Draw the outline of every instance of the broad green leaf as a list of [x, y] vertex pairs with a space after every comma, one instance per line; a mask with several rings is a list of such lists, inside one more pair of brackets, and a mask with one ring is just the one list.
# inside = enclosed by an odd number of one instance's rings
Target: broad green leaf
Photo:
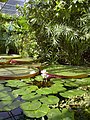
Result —
[[59, 86], [63, 86], [62, 82], [63, 83], [64, 82], [60, 81], [56, 80], [58, 79], [55, 80], [54, 78], [54, 82], [52, 79], [53, 83], [54, 83]]
[[35, 79], [31, 78], [28, 78], [27, 79], [23, 79], [21, 80], [26, 83], [30, 83]]
[[36, 110], [39, 109], [40, 105], [41, 107], [41, 103], [39, 101], [35, 100], [36, 101], [22, 103], [21, 106], [22, 109], [26, 111]]
[[60, 83], [62, 84], [63, 83], [61, 78], [51, 78], [50, 81], [54, 81], [52, 82], [59, 84], [57, 83], [61, 84]]
[[74, 120], [74, 112], [68, 110], [68, 109], [65, 108], [61, 111], [58, 110], [60, 109], [50, 109], [50, 110], [47, 115], [48, 116], [48, 120]]
[[12, 111], [14, 109], [20, 107], [20, 104], [23, 103], [19, 100], [17, 100], [13, 101], [9, 106], [8, 104], [9, 108], [11, 108]]
[[73, 111], [69, 111], [69, 110], [65, 108], [62, 110], [61, 117], [62, 119], [60, 120], [74, 120], [74, 112]]
[[0, 91], [4, 88], [3, 84], [0, 84]]
[[63, 84], [66, 86], [71, 87], [78, 87], [79, 85], [73, 82], [67, 82]]
[[62, 96], [66, 98], [69, 98], [82, 95], [85, 94], [85, 91], [76, 89], [72, 89], [74, 90], [69, 90], [65, 92], [59, 94]]
[[7, 82], [4, 80], [0, 80], [0, 84], [5, 83]]
[[19, 88], [20, 87], [28, 85], [27, 84], [19, 80], [11, 80], [7, 81], [7, 82], [6, 86], [15, 87]]
[[50, 88], [52, 91], [52, 93], [56, 93], [65, 91], [67, 89], [63, 87], [62, 84], [55, 84], [50, 87]]
[[48, 113], [49, 109], [48, 105], [44, 104], [42, 104], [41, 107], [36, 110], [30, 110], [32, 111], [26, 110], [28, 111], [24, 110], [23, 110], [26, 116], [33, 118], [39, 118], [44, 116]]
[[[9, 107], [6, 107], [12, 103], [12, 101], [1, 101], [0, 104], [0, 111], [8, 111], [7, 108]], [[10, 109], [9, 108], [9, 110], [10, 110]]]
[[37, 90], [36, 93], [44, 95], [49, 94], [53, 93], [51, 92], [53, 91], [49, 88], [41, 88]]
[[81, 79], [76, 79], [75, 85], [76, 84], [80, 85], [78, 86], [90, 85], [90, 78], [85, 78]]
[[51, 95], [50, 95], [46, 97], [42, 97], [40, 100], [43, 104], [54, 105], [52, 104], [57, 104], [59, 102], [59, 98], [55, 96]]
[[35, 91], [39, 88], [37, 86], [33, 85], [29, 86], [22, 87], [16, 90], [13, 90], [12, 94], [13, 92], [13, 96], [14, 94], [17, 98], [18, 95], [22, 95], [31, 94], [31, 92]]
[[35, 80], [39, 81], [43, 81], [43, 77], [40, 75], [39, 75], [35, 77]]
[[8, 94], [8, 96], [1, 98], [1, 100], [6, 101], [12, 101], [16, 98], [12, 95]]
[[49, 120], [60, 120], [61, 116], [61, 113], [59, 109], [57, 107], [56, 109], [54, 108], [52, 109], [50, 109], [47, 115], [48, 119]]
[[30, 101], [34, 98], [35, 98], [35, 93], [31, 93], [27, 94], [28, 93], [22, 95], [22, 99]]
[[14, 109], [19, 107], [21, 103], [22, 102], [18, 100], [16, 101], [12, 102], [14, 101], [2, 101], [1, 105], [2, 103], [2, 106], [0, 110], [1, 111], [10, 111]]
[[8, 94], [5, 90], [4, 92], [0, 92], [0, 99], [1, 101], [3, 97], [4, 98], [8, 96]]

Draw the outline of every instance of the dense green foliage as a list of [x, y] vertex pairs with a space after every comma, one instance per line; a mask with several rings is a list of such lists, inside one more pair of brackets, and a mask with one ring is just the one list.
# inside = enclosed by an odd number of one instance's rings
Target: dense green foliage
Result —
[[83, 63], [84, 62], [84, 58], [82, 56], [83, 52], [88, 49], [89, 45], [90, 47], [90, 41], [89, 43], [90, 38], [89, 33], [90, 29], [89, 28], [89, 18], [90, 20], [89, 8], [90, 2], [89, 4], [88, 0], [69, 0], [71, 1], [63, 0], [59, 1], [57, 0], [53, 1], [47, 0], [36, 0], [38, 1], [29, 0], [29, 3], [25, 4], [26, 5], [22, 8], [19, 8], [19, 9], [27, 21], [29, 25], [29, 29], [32, 35], [33, 31], [35, 36], [35, 41], [37, 42], [39, 50], [39, 56], [41, 56], [43, 60], [51, 62], [66, 62], [70, 64], [78, 65]]

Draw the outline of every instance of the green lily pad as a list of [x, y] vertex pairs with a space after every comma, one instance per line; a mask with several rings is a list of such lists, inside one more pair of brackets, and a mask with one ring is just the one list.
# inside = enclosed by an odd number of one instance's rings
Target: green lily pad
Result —
[[48, 119], [49, 120], [60, 120], [61, 116], [61, 113], [59, 109], [57, 108], [52, 108], [54, 109], [50, 109], [47, 115]]
[[28, 85], [27, 84], [19, 80], [8, 80], [6, 86], [15, 87], [19, 88], [20, 87]]
[[50, 87], [50, 88], [53, 94], [55, 94], [59, 92], [62, 92], [66, 90], [67, 89], [63, 87], [62, 84], [55, 84]]
[[4, 80], [0, 80], [0, 84], [5, 83], [7, 82]]
[[74, 112], [72, 111], [67, 110], [69, 109], [64, 108], [62, 111], [61, 116], [61, 120], [74, 120]]
[[1, 100], [8, 101], [12, 101], [16, 98], [11, 94], [13, 93], [9, 93], [8, 91], [7, 96], [1, 98]]
[[10, 105], [8, 105], [11, 110], [12, 110], [19, 107], [21, 103], [22, 104], [23, 103], [19, 100], [17, 100], [13, 101]]
[[42, 105], [41, 104], [39, 101], [35, 100], [36, 101], [22, 103], [21, 105], [20, 105], [22, 109], [26, 111], [35, 110], [40, 109], [38, 108]]
[[11, 100], [4, 100], [0, 102], [0, 111], [9, 111], [19, 107], [22, 102], [18, 100], [13, 101]]
[[39, 81], [43, 81], [43, 77], [40, 75], [39, 75], [35, 77], [35, 80]]
[[8, 110], [4, 108], [7, 108], [5, 107], [11, 104], [13, 102], [11, 101], [0, 101], [0, 111], [6, 111]]
[[23, 110], [23, 112], [24, 112], [26, 116], [33, 118], [39, 118], [44, 116], [48, 113], [49, 109], [48, 105], [44, 104], [42, 104], [41, 107], [40, 107], [36, 110], [30, 110], [32, 111], [27, 110]]
[[30, 100], [29, 101], [33, 98], [35, 97], [35, 93], [32, 93], [28, 94], [24, 94], [22, 95], [22, 99], [26, 100]]
[[52, 82], [59, 86], [63, 86], [62, 82], [63, 83], [62, 81], [54, 81]]
[[31, 94], [32, 91], [36, 91], [38, 88], [38, 87], [34, 85], [28, 86], [27, 84], [27, 86], [19, 88], [20, 89], [14, 90], [12, 91], [14, 92], [12, 92], [14, 96], [18, 97], [16, 96], [21, 95]]
[[0, 84], [0, 92], [8, 91], [7, 92], [11, 91], [13, 90], [9, 87], [4, 87], [4, 85], [2, 84]]
[[79, 85], [74, 82], [69, 82], [71, 81], [64, 83], [64, 86], [73, 87], [78, 87]]
[[66, 98], [69, 98], [82, 95], [85, 94], [85, 91], [76, 89], [72, 89], [74, 90], [69, 90], [65, 92], [59, 94], [62, 96]]
[[49, 94], [53, 93], [52, 92], [52, 90], [51, 89], [46, 87], [47, 88], [41, 88], [36, 91], [36, 93], [44, 95]]
[[3, 89], [4, 85], [2, 84], [0, 84], [0, 90]]
[[0, 92], [0, 99], [1, 101], [3, 97], [4, 98], [8, 96], [8, 94], [5, 90], [4, 92]]
[[55, 96], [51, 95], [50, 95], [47, 97], [45, 96], [40, 99], [40, 100], [43, 104], [52, 105], [57, 104], [59, 102], [59, 98]]
[[22, 95], [22, 99], [26, 100], [27, 101], [39, 100], [41, 97], [41, 95], [40, 94], [36, 94], [34, 91], [33, 93], [27, 94]]
[[88, 73], [86, 74], [90, 73], [90, 68], [85, 67], [87, 68], [83, 67], [76, 66], [64, 65], [51, 65], [45, 68], [48, 73], [56, 74], [61, 75], [69, 76], [73, 75], [71, 76], [83, 74]]
[[50, 81], [54, 81], [52, 82], [62, 84], [63, 82], [61, 78], [51, 78]]
[[76, 79], [75, 85], [76, 84], [80, 85], [78, 86], [90, 85], [90, 78], [85, 78], [81, 79]]
[[31, 83], [31, 81], [35, 80], [32, 78], [28, 78], [26, 79], [22, 79], [23, 82], [27, 83]]
[[61, 111], [58, 110], [60, 109], [50, 109], [50, 110], [47, 115], [48, 119], [49, 120], [74, 120], [74, 112], [68, 110], [68, 109], [65, 108]]

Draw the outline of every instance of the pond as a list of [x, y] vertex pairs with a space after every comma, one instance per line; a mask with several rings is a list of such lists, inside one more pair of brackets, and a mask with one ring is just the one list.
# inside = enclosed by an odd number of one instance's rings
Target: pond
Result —
[[[88, 67], [75, 66], [61, 65], [49, 65], [43, 66], [42, 67], [40, 63], [33, 63], [33, 60], [27, 59], [18, 59], [14, 58], [13, 60], [16, 60], [11, 64], [10, 62], [13, 59], [8, 60], [5, 58], [0, 60], [3, 64], [0, 65], [0, 116], [0, 120], [9, 119], [23, 120], [30, 119], [32, 120], [37, 119], [42, 120], [40, 119], [47, 120], [62, 120], [66, 119], [73, 120], [80, 120], [80, 116], [83, 120], [88, 120], [90, 116], [90, 77], [89, 79], [90, 68]], [[40, 69], [45, 71], [44, 76], [41, 74]], [[63, 78], [59, 76], [65, 76], [67, 77], [63, 79]], [[79, 79], [78, 77], [79, 74]]]

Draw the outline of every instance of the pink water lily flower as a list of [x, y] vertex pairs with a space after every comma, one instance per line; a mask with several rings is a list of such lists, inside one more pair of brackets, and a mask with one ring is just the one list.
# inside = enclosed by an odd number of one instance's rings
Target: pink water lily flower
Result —
[[41, 76], [44, 78], [48, 78], [49, 76], [46, 71], [47, 70], [41, 70]]

